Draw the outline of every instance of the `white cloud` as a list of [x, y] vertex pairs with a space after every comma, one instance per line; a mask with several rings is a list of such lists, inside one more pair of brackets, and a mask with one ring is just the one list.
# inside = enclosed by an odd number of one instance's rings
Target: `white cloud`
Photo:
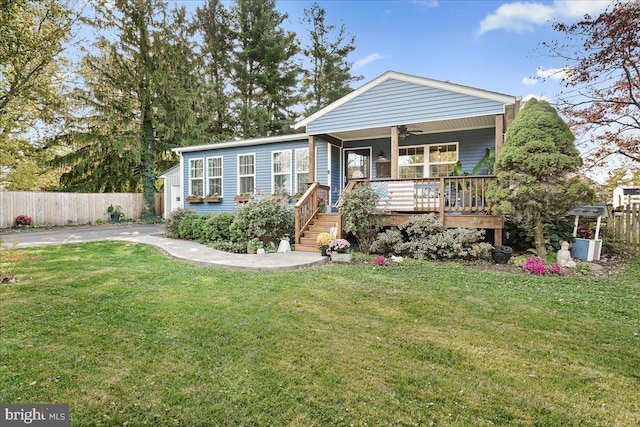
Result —
[[529, 77], [525, 77], [522, 79], [522, 83], [525, 85], [536, 85], [538, 81], [536, 78]]
[[385, 57], [386, 56], [379, 54], [381, 53], [373, 53], [364, 58], [358, 60], [354, 62], [353, 67], [354, 69], [362, 67], [374, 61], [384, 59]]
[[520, 1], [502, 4], [496, 11], [484, 18], [480, 23], [477, 33], [479, 35], [495, 30], [502, 30], [519, 33], [532, 32], [536, 26], [540, 26], [553, 20], [563, 20], [580, 18], [586, 14], [598, 14], [612, 4], [614, 0], [577, 0], [571, 1], [555, 0], [551, 3], [533, 2], [524, 2]]
[[546, 79], [559, 80], [565, 80], [565, 81], [570, 79], [571, 72], [571, 68], [555, 68], [543, 69], [543, 67], [538, 67], [537, 69], [536, 76], [542, 78]]
[[542, 95], [529, 94], [525, 96], [522, 99], [523, 104], [527, 102], [529, 100], [533, 98], [535, 98], [541, 101], [551, 102], [550, 101], [552, 100], [546, 96]]

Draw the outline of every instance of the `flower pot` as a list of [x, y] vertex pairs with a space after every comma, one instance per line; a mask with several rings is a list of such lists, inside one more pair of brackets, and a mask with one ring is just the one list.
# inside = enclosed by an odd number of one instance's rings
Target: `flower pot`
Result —
[[491, 255], [493, 260], [497, 264], [506, 264], [512, 256], [513, 250], [511, 247], [505, 246], [497, 246], [492, 249]]
[[210, 203], [219, 203], [223, 200], [222, 199], [221, 197], [205, 197], [204, 200], [205, 202]]
[[188, 197], [184, 200], [189, 203], [201, 203], [203, 202], [203, 198], [199, 197]]
[[256, 254], [259, 255], [265, 255], [265, 253], [266, 253], [264, 248], [259, 248], [256, 250]]
[[116, 222], [120, 220], [120, 216], [122, 216], [119, 214], [110, 214], [111, 221]]
[[331, 255], [331, 261], [334, 262], [344, 262], [346, 263], [351, 262], [352, 258], [352, 254], [350, 253], [338, 253], [332, 252]]

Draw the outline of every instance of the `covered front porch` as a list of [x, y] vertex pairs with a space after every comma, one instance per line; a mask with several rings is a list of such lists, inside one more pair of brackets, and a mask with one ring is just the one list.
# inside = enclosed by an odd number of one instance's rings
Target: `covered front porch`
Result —
[[494, 179], [489, 162], [483, 163], [488, 157], [494, 162], [501, 151], [505, 132], [519, 110], [520, 99], [509, 95], [393, 72], [388, 72], [330, 105], [297, 123], [294, 128], [307, 133], [309, 162], [308, 177], [312, 184], [296, 206], [296, 244], [319, 212], [318, 201], [328, 201], [337, 217], [337, 233], [341, 234], [339, 207], [343, 193], [365, 183], [369, 184], [379, 195], [377, 208], [385, 217], [386, 225], [398, 225], [410, 216], [422, 213], [436, 213], [446, 227], [469, 227], [495, 230], [494, 243], [499, 246], [502, 241], [503, 218], [493, 215], [485, 199], [486, 186]]

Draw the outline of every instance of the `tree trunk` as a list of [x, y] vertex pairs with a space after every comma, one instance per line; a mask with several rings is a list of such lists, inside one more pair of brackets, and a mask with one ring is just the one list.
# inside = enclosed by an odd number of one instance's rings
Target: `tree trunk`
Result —
[[154, 216], [155, 214], [155, 179], [156, 157], [154, 136], [153, 117], [150, 82], [154, 67], [151, 59], [149, 35], [145, 16], [140, 16], [138, 24], [139, 36], [140, 61], [143, 65], [140, 79], [138, 96], [140, 100], [141, 116], [142, 161], [141, 170], [145, 207], [144, 214]]
[[544, 235], [544, 226], [541, 219], [540, 213], [537, 213], [535, 217], [534, 224], [534, 241], [535, 247], [537, 254], [543, 261], [546, 260], [546, 251]]

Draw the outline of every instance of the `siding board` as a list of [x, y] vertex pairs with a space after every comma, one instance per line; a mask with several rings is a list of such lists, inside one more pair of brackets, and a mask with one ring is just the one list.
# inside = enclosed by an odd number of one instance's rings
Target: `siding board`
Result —
[[[232, 147], [217, 149], [209, 149], [201, 151], [187, 152], [183, 153], [184, 175], [182, 179], [183, 187], [183, 200], [188, 195], [189, 181], [188, 163], [190, 159], [219, 156], [223, 158], [223, 188], [222, 203], [184, 203], [184, 208], [193, 209], [197, 214], [224, 212], [234, 212], [237, 207], [234, 197], [238, 194], [238, 154], [255, 154], [256, 161], [255, 168], [255, 186], [262, 194], [272, 194], [272, 151], [290, 151], [292, 160], [291, 173], [292, 184], [295, 177], [294, 160], [296, 148], [307, 148], [309, 143], [304, 135], [299, 141], [277, 142], [252, 146]], [[207, 179], [205, 170], [205, 192], [208, 192], [206, 179]]]
[[395, 80], [388, 80], [342, 105], [307, 125], [307, 132], [311, 134], [318, 134], [401, 124], [423, 122], [492, 114], [499, 114], [504, 112], [504, 104], [497, 102], [477, 97], [409, 83]]

